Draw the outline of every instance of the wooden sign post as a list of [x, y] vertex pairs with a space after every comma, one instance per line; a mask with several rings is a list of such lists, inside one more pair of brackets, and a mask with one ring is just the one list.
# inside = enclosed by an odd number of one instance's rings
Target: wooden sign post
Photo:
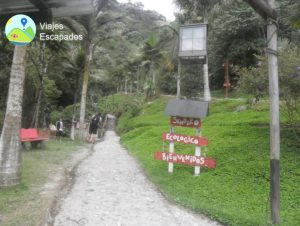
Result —
[[[195, 149], [195, 156], [200, 157], [201, 155], [201, 146], [196, 146]], [[195, 173], [194, 171], [195, 176], [198, 176], [200, 173], [200, 164], [199, 166], [195, 166]], [[200, 132], [200, 128], [196, 128], [196, 136], [198, 136], [199, 138]]]
[[[171, 141], [169, 144], [169, 153], [174, 153], [174, 142]], [[168, 167], [168, 171], [169, 173], [173, 173], [173, 167], [174, 169], [173, 164], [173, 162], [169, 162]], [[172, 125], [170, 128], [170, 133], [172, 134], [174, 130], [174, 128]]]
[[[165, 152], [159, 151], [155, 152], [154, 158], [158, 160], [167, 161], [168, 163], [168, 172], [173, 174], [174, 167], [174, 163], [184, 164], [191, 165], [195, 167], [194, 172], [195, 176], [201, 175], [200, 174], [201, 167], [215, 168], [216, 164], [215, 160], [201, 156], [201, 146], [208, 146], [208, 139], [201, 137], [201, 118], [207, 114], [208, 110], [208, 103], [206, 102], [195, 101], [177, 100], [173, 100], [168, 103], [165, 113], [170, 116], [170, 133], [163, 133], [162, 140], [169, 142], [169, 152]], [[174, 147], [176, 142], [195, 146], [195, 155], [180, 154], [174, 153]], [[180, 134], [175, 134], [174, 127], [176, 126], [195, 128], [196, 132], [196, 136], [192, 136]]]

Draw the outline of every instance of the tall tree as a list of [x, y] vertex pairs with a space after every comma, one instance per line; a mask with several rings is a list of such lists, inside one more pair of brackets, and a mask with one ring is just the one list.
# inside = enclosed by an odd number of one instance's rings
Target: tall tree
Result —
[[155, 34], [151, 34], [151, 35], [146, 42], [143, 50], [144, 54], [144, 60], [149, 62], [149, 74], [150, 74], [152, 78], [152, 82], [154, 89], [154, 95], [155, 93], [157, 88], [156, 83], [156, 72], [155, 68], [156, 64], [160, 63], [161, 59], [162, 59], [162, 55], [160, 52], [159, 47], [159, 43]]
[[291, 22], [292, 26], [299, 29], [300, 27], [300, 4], [299, 0], [298, 2], [295, 1], [294, 3], [287, 7], [290, 13], [289, 19]]
[[[256, 64], [257, 59], [255, 58], [254, 54], [261, 54], [265, 46], [265, 40], [266, 32], [265, 21], [244, 2], [240, 0], [237, 0], [230, 3], [221, 4], [211, 10], [209, 17], [210, 27], [208, 35], [209, 41], [208, 50], [209, 48], [210, 68], [213, 75], [211, 82], [214, 86], [218, 88], [222, 87], [224, 82], [224, 72], [222, 66], [226, 58], [235, 65], [239, 65], [248, 67]], [[235, 79], [235, 75], [231, 74], [231, 83], [234, 84]]]
[[95, 11], [92, 14], [84, 16], [76, 17], [73, 19], [69, 18], [65, 18], [61, 20], [64, 23], [72, 30], [78, 34], [82, 34], [84, 38], [83, 41], [82, 46], [84, 50], [85, 59], [84, 60], [84, 65], [82, 85], [80, 108], [80, 137], [84, 139], [85, 133], [84, 125], [85, 119], [86, 106], [88, 87], [89, 79], [91, 71], [91, 65], [93, 58], [93, 54], [95, 43], [95, 39], [97, 36], [95, 32], [95, 25], [97, 22], [97, 17], [100, 11], [105, 7], [109, 0], [95, 0], [93, 2]]
[[5, 118], [0, 140], [0, 187], [8, 187], [17, 185], [20, 183], [21, 173], [21, 147], [19, 139], [19, 133], [21, 125], [22, 106], [23, 88], [25, 77], [25, 63], [26, 47], [16, 46], [14, 52], [13, 60], [11, 70], [9, 88], [7, 104], [6, 109]]

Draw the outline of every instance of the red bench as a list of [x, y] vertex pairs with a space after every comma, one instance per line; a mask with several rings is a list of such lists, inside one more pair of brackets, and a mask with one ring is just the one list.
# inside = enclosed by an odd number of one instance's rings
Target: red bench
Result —
[[25, 145], [25, 142], [29, 142], [31, 143], [31, 147], [35, 147], [38, 145], [42, 146], [41, 147], [41, 148], [45, 148], [44, 141], [45, 141], [49, 140], [49, 136], [50, 134], [48, 130], [39, 130], [35, 128], [23, 129], [23, 127], [20, 131], [20, 139], [22, 143], [22, 146], [26, 151], [27, 149]]

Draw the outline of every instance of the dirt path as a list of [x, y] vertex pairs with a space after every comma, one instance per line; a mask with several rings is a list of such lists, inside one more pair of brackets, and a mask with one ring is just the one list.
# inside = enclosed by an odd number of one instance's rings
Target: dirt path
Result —
[[203, 216], [192, 213], [167, 201], [148, 180], [141, 171], [138, 165], [135, 161], [119, 143], [119, 137], [112, 131], [106, 132], [104, 141], [96, 145], [94, 154], [83, 162], [78, 168], [77, 173], [76, 180], [72, 189], [69, 194], [62, 202], [61, 209], [55, 219], [54, 226], [77, 226], [81, 225], [94, 226], [99, 226], [103, 225], [112, 226], [128, 225], [133, 226], [148, 225], [155, 226], [192, 225], [215, 226], [219, 224], [210, 220]]

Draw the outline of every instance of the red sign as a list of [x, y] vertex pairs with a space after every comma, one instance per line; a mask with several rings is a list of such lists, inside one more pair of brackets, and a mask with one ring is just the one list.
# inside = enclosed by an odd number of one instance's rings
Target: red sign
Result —
[[163, 133], [163, 140], [171, 142], [178, 142], [186, 144], [192, 144], [198, 146], [207, 146], [208, 144], [208, 140], [202, 137], [192, 136], [178, 134], [170, 133]]
[[199, 118], [187, 118], [181, 117], [171, 116], [170, 123], [171, 125], [176, 126], [191, 127], [196, 128], [200, 128], [201, 126], [201, 119]]
[[154, 158], [158, 160], [162, 160], [164, 161], [176, 163], [189, 165], [196, 166], [201, 166], [210, 168], [214, 168], [216, 167], [216, 163], [214, 159], [191, 155], [183, 154], [178, 154], [174, 153], [157, 151], [155, 154]]

